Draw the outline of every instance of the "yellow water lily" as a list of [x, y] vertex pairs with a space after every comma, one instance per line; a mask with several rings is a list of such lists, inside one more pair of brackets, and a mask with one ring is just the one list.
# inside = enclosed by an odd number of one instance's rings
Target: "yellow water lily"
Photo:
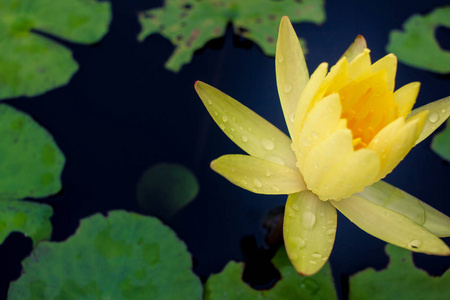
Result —
[[450, 96], [411, 111], [419, 91], [419, 83], [413, 82], [394, 91], [397, 60], [392, 53], [371, 64], [370, 52], [362, 37], [358, 37], [339, 61], [328, 71], [328, 63], [322, 63], [310, 77], [299, 41], [288, 18], [283, 16], [280, 26], [276, 52], [276, 72], [278, 91], [284, 115], [291, 138], [245, 106], [218, 90], [202, 82], [197, 82], [195, 88], [210, 114], [227, 136], [250, 155], [225, 155], [211, 162], [211, 168], [236, 185], [253, 192], [264, 194], [288, 194], [283, 225], [283, 233], [287, 253], [296, 270], [303, 275], [311, 275], [317, 272], [327, 261], [333, 247], [337, 225], [337, 209], [364, 231], [389, 243], [417, 252], [438, 255], [450, 255], [450, 249], [439, 237], [450, 236], [450, 218], [403, 191], [380, 180], [390, 173], [414, 146], [429, 135], [448, 118], [450, 111]]

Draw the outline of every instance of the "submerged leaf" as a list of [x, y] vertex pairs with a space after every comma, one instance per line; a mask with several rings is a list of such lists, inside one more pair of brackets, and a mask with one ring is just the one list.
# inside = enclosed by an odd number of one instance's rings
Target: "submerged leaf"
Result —
[[111, 19], [111, 8], [108, 2], [99, 2], [95, 0], [1, 0], [0, 5], [0, 38], [1, 42], [0, 49], [0, 99], [22, 96], [33, 96], [41, 94], [49, 90], [67, 83], [79, 67], [73, 59], [70, 50], [39, 33], [41, 32], [78, 43], [89, 44], [96, 42], [106, 33]]
[[404, 24], [404, 32], [395, 30], [391, 31], [389, 42], [386, 48], [388, 52], [392, 52], [397, 55], [399, 60], [409, 65], [434, 72], [445, 74], [450, 72], [450, 52], [441, 48], [435, 37], [435, 31], [439, 26], [450, 27], [450, 6], [445, 6], [436, 9], [427, 15], [423, 16], [419, 15], [414, 15], [407, 20]]
[[221, 273], [213, 275], [209, 278], [205, 286], [205, 300], [234, 299], [243, 299], [247, 300], [260, 299], [293, 299], [300, 300], [323, 299], [331, 300], [332, 299], [337, 299], [336, 293], [334, 287], [329, 264], [327, 264], [315, 275], [308, 277], [299, 276], [291, 264], [286, 254], [284, 247], [281, 247], [275, 256], [272, 261], [281, 274], [281, 279], [276, 283], [274, 287], [268, 290], [255, 290], [242, 281], [243, 267], [243, 263], [229, 262], [225, 268]]
[[35, 245], [40, 241], [49, 239], [51, 234], [51, 228], [50, 218], [53, 212], [52, 208], [48, 205], [22, 201], [0, 201], [0, 245], [10, 233], [17, 231], [21, 232], [25, 235], [30, 237], [33, 241], [33, 245]]
[[48, 196], [58, 192], [61, 188], [61, 182], [60, 177], [65, 161], [64, 156], [49, 133], [37, 123], [29, 116], [5, 104], [0, 104], [0, 111], [0, 155], [1, 159], [0, 164], [0, 201], [22, 199], [26, 197], [31, 197], [36, 198]]
[[182, 165], [176, 164], [160, 163], [149, 168], [144, 172], [139, 181], [137, 188], [137, 195], [139, 206], [147, 213], [163, 217], [168, 217], [185, 206], [195, 198], [199, 190], [199, 186], [195, 175], [188, 169]]
[[446, 128], [442, 131], [434, 136], [431, 146], [431, 147], [435, 152], [448, 161], [450, 161], [450, 127], [448, 121], [446, 124]]
[[283, 1], [265, 0], [217, 0], [205, 1], [183, 0], [166, 0], [164, 7], [141, 12], [138, 18], [143, 29], [137, 38], [142, 41], [151, 34], [159, 32], [171, 41], [176, 47], [175, 51], [166, 63], [166, 68], [175, 72], [179, 71], [183, 65], [189, 62], [192, 58], [194, 51], [203, 47], [209, 40], [223, 36], [228, 22], [233, 22], [235, 34], [250, 39], [259, 45], [265, 54], [274, 56], [278, 24], [282, 16], [287, 15], [294, 22], [312, 22], [320, 25], [325, 20], [324, 0], [309, 0], [303, 1], [287, 0]]
[[387, 244], [386, 251], [390, 258], [390, 264], [386, 269], [379, 271], [368, 269], [354, 275], [350, 279], [350, 291], [349, 300], [359, 300], [406, 299], [430, 299], [439, 300], [450, 299], [450, 289], [448, 288], [450, 283], [450, 273], [448, 270], [440, 277], [430, 277], [423, 271], [415, 267], [412, 261], [411, 254], [409, 251]]
[[19, 299], [178, 299], [182, 294], [184, 299], [200, 299], [202, 292], [200, 280], [191, 272], [192, 262], [186, 247], [175, 235], [173, 231], [156, 219], [122, 211], [112, 211], [107, 218], [98, 214], [83, 220], [75, 235], [64, 242], [44, 242], [39, 244], [30, 257], [23, 261], [24, 274], [16, 281], [11, 283], [8, 295], [10, 300]]

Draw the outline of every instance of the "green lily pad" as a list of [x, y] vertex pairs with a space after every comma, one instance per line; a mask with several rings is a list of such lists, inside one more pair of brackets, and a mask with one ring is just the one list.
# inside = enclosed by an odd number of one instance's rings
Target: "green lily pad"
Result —
[[393, 30], [390, 34], [389, 42], [387, 46], [387, 51], [392, 52], [397, 55], [399, 60], [408, 65], [419, 68], [443, 74], [450, 73], [450, 52], [441, 48], [435, 37], [435, 31], [439, 26], [450, 27], [450, 6], [445, 6], [436, 9], [427, 15], [414, 15], [407, 20], [404, 24], [404, 32]]
[[208, 41], [223, 35], [229, 21], [233, 23], [235, 34], [249, 39], [258, 44], [264, 53], [271, 56], [275, 55], [277, 35], [280, 20], [282, 16], [289, 16], [292, 22], [312, 22], [318, 24], [323, 23], [325, 19], [324, 0], [306, 0], [302, 1], [290, 0], [277, 1], [273, 0], [215, 0], [205, 1], [183, 0], [166, 0], [164, 7], [141, 12], [138, 17], [143, 29], [137, 38], [142, 41], [151, 34], [159, 32], [176, 46], [175, 51], [164, 66], [171, 71], [178, 72], [183, 65], [189, 62], [192, 58], [194, 51], [204, 46]]
[[308, 277], [303, 277], [299, 275], [292, 266], [286, 254], [284, 247], [281, 247], [275, 256], [272, 261], [281, 274], [281, 278], [272, 289], [266, 290], [255, 290], [242, 281], [243, 267], [243, 263], [229, 262], [222, 272], [211, 276], [206, 283], [205, 288], [205, 300], [234, 299], [250, 300], [255, 299], [274, 299], [272, 300], [285, 299], [307, 300], [316, 299], [337, 299], [336, 293], [334, 287], [330, 267], [328, 263], [315, 275]]
[[13, 108], [5, 104], [0, 104], [0, 111], [0, 158], [0, 201], [5, 200], [15, 200], [30, 197], [36, 198], [49, 196], [61, 190], [61, 182], [60, 177], [65, 161], [64, 156], [49, 133], [28, 115]]
[[24, 274], [16, 281], [11, 283], [8, 295], [10, 300], [17, 299], [23, 300], [32, 299], [134, 299], [200, 299], [202, 294], [201, 282], [191, 271], [192, 265], [191, 258], [184, 244], [175, 236], [174, 232], [157, 219], [123, 211], [112, 211], [108, 217], [97, 214], [83, 220], [75, 235], [64, 242], [41, 242], [23, 263]]
[[450, 161], [450, 129], [449, 122], [447, 121], [445, 129], [434, 136], [431, 146], [432, 150], [434, 151], [443, 158], [449, 161]]
[[0, 5], [0, 38], [1, 42], [0, 61], [0, 99], [22, 96], [36, 96], [56, 87], [65, 85], [79, 67], [72, 57], [70, 50], [35, 31], [38, 31], [81, 44], [91, 44], [99, 40], [107, 32], [111, 17], [111, 10], [109, 2], [99, 2], [95, 0], [1, 0]]
[[137, 196], [139, 205], [144, 212], [163, 217], [168, 217], [179, 210], [193, 200], [199, 192], [199, 186], [196, 177], [191, 171], [182, 165], [176, 164], [160, 163], [149, 168], [144, 172], [139, 181], [137, 188]]
[[22, 232], [25, 236], [29, 236], [33, 241], [34, 246], [39, 242], [43, 240], [48, 240], [50, 237], [52, 228], [49, 220], [53, 212], [52, 208], [48, 205], [22, 201], [0, 201], [0, 244], [4, 243], [3, 242], [10, 233], [16, 231]]
[[350, 279], [350, 300], [355, 299], [361, 300], [368, 299], [372, 300], [383, 299], [430, 299], [439, 300], [450, 299], [450, 273], [448, 270], [440, 277], [431, 277], [424, 271], [416, 268], [412, 261], [412, 256], [410, 251], [388, 244], [385, 249], [390, 259], [390, 263], [386, 270], [376, 271], [373, 269], [368, 269], [354, 275]]

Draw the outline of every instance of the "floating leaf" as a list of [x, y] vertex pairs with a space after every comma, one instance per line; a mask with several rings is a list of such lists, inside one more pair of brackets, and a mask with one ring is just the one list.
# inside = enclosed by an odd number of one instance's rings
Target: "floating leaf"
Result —
[[0, 181], [0, 200], [12, 200], [21, 199], [27, 197], [39, 198], [54, 194], [61, 189], [61, 185], [60, 176], [64, 165], [65, 159], [63, 155], [51, 135], [28, 115], [13, 108], [5, 104], [1, 104], [0, 107]]
[[31, 237], [33, 241], [33, 245], [35, 245], [40, 241], [49, 239], [51, 234], [51, 227], [50, 218], [53, 212], [52, 208], [48, 205], [22, 201], [0, 201], [0, 244], [2, 244], [6, 237], [12, 232], [17, 231], [21, 232], [27, 236]]
[[387, 46], [387, 51], [392, 52], [397, 55], [399, 60], [406, 64], [416, 67], [435, 72], [444, 74], [450, 72], [450, 52], [441, 48], [435, 37], [435, 31], [437, 27], [442, 26], [450, 28], [450, 6], [445, 6], [436, 9], [429, 14], [424, 16], [420, 15], [414, 15], [407, 20], [404, 24], [404, 32], [393, 30], [390, 34], [390, 40]]
[[64, 242], [44, 242], [39, 244], [32, 253], [23, 263], [24, 274], [15, 282], [11, 283], [8, 296], [10, 300], [15, 299], [25, 300], [30, 299], [152, 299], [180, 299], [201, 299], [202, 287], [200, 281], [191, 271], [192, 265], [191, 258], [185, 246], [168, 227], [162, 224], [158, 219], [120, 211], [112, 211], [107, 218], [98, 214], [83, 220], [75, 235]]
[[176, 72], [185, 64], [189, 62], [192, 58], [194, 51], [204, 46], [208, 41], [223, 35], [229, 21], [233, 23], [235, 34], [249, 39], [258, 44], [266, 55], [274, 56], [279, 23], [282, 16], [289, 16], [292, 22], [311, 22], [319, 24], [325, 21], [324, 0], [305, 0], [301, 1], [291, 0], [276, 1], [272, 0], [215, 0], [205, 1], [183, 0], [166, 0], [163, 8], [153, 9], [140, 13], [139, 18], [142, 30], [138, 37], [141, 41], [151, 34], [159, 32], [171, 41], [176, 47], [175, 51], [166, 63], [165, 67], [170, 70]]
[[448, 121], [446, 124], [446, 128], [442, 131], [440, 133], [436, 134], [432, 141], [431, 148], [439, 155], [443, 158], [449, 161], [450, 161], [450, 127]]
[[441, 277], [431, 277], [421, 270], [414, 267], [412, 260], [411, 252], [395, 246], [387, 244], [386, 251], [390, 258], [390, 265], [385, 269], [377, 272], [373, 269], [368, 269], [354, 275], [350, 279], [350, 300], [355, 299], [361, 300], [368, 299], [372, 300], [383, 299], [430, 299], [439, 300], [450, 299], [450, 271], [445, 272]]
[[38, 95], [56, 87], [66, 84], [79, 67], [72, 57], [70, 50], [37, 32], [41, 32], [78, 43], [89, 44], [96, 42], [106, 33], [111, 19], [111, 11], [109, 2], [99, 2], [95, 0], [1, 0], [0, 8], [0, 99], [4, 99], [23, 95], [30, 96]]
[[230, 262], [221, 273], [211, 276], [208, 280], [205, 287], [205, 300], [234, 299], [244, 299], [248, 300], [257, 299], [294, 299], [298, 300], [325, 299], [337, 299], [331, 274], [331, 270], [328, 263], [315, 275], [308, 277], [303, 277], [298, 274], [292, 266], [286, 254], [285, 250], [282, 246], [275, 256], [272, 261], [279, 270], [282, 277], [271, 290], [255, 290], [242, 281], [243, 263]]
[[186, 205], [195, 198], [199, 190], [199, 186], [195, 175], [188, 169], [182, 165], [176, 164], [160, 163], [149, 168], [144, 172], [139, 181], [137, 188], [137, 192], [138, 202], [140, 206], [145, 212], [164, 217], [171, 215]]

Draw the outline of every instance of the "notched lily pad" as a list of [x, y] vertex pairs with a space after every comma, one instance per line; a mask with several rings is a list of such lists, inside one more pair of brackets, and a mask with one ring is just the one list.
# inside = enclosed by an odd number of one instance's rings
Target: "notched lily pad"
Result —
[[386, 269], [379, 271], [372, 269], [368, 269], [354, 275], [350, 279], [350, 300], [355, 299], [361, 300], [368, 299], [372, 300], [383, 299], [430, 299], [439, 300], [450, 299], [450, 292], [449, 288], [450, 282], [450, 273], [448, 270], [440, 277], [432, 277], [422, 270], [416, 268], [412, 261], [412, 252], [389, 244], [386, 245], [386, 251], [390, 259], [390, 263]]
[[137, 188], [138, 203], [142, 210], [147, 213], [162, 217], [168, 217], [179, 210], [193, 200], [198, 193], [199, 189], [198, 181], [195, 176], [190, 170], [183, 166], [178, 164], [160, 163], [149, 168], [144, 172], [139, 181]]
[[1, 42], [0, 61], [0, 99], [22, 96], [36, 96], [56, 87], [66, 84], [79, 67], [72, 57], [70, 50], [35, 31], [41, 32], [81, 44], [91, 44], [102, 38], [107, 31], [111, 18], [111, 10], [109, 2], [101, 2], [94, 0], [1, 0], [0, 5], [0, 38]]
[[166, 0], [164, 7], [141, 12], [138, 17], [142, 27], [138, 39], [142, 41], [148, 36], [158, 32], [170, 40], [177, 48], [164, 66], [168, 69], [177, 73], [183, 65], [189, 62], [192, 58], [194, 51], [204, 46], [208, 41], [223, 35], [228, 22], [233, 22], [235, 34], [249, 39], [258, 44], [266, 55], [274, 56], [279, 23], [282, 16], [288, 16], [292, 22], [312, 22], [318, 24], [323, 23], [325, 19], [324, 0], [305, 0], [301, 1], [293, 0], [215, 0], [205, 1], [183, 0]]
[[331, 270], [328, 263], [315, 275], [308, 277], [303, 277], [298, 274], [292, 266], [286, 254], [284, 247], [281, 247], [275, 256], [272, 261], [281, 274], [281, 278], [271, 290], [255, 290], [242, 281], [243, 263], [230, 262], [221, 273], [213, 275], [209, 278], [205, 286], [205, 300], [232, 299], [271, 299], [275, 300], [280, 299], [297, 299], [301, 300], [320, 299], [337, 299], [331, 274]]
[[0, 201], [0, 243], [1, 245], [9, 234], [16, 231], [21, 232], [26, 236], [29, 236], [33, 241], [34, 246], [40, 241], [50, 239], [52, 227], [49, 219], [53, 212], [52, 208], [48, 205], [22, 201]]
[[434, 136], [431, 146], [432, 150], [436, 152], [440, 156], [448, 161], [450, 161], [450, 129], [449, 122], [447, 121], [445, 129]]
[[0, 190], [0, 201], [5, 200], [15, 200], [30, 197], [36, 198], [49, 196], [61, 190], [61, 182], [60, 177], [65, 161], [64, 156], [51, 135], [28, 115], [13, 108], [5, 104], [0, 104]]
[[450, 6], [445, 6], [436, 9], [427, 15], [414, 15], [407, 20], [404, 24], [404, 31], [393, 30], [390, 34], [389, 42], [387, 46], [387, 51], [392, 52], [397, 55], [399, 60], [408, 65], [427, 70], [443, 74], [450, 73], [450, 52], [441, 48], [435, 37], [435, 31], [440, 26], [450, 28]]
[[44, 242], [39, 244], [32, 253], [23, 263], [24, 274], [10, 285], [8, 299], [66, 299], [178, 299], [182, 295], [182, 299], [201, 299], [202, 287], [200, 281], [191, 271], [192, 265], [191, 258], [185, 246], [168, 227], [164, 225], [157, 219], [123, 211], [112, 211], [107, 218], [99, 214], [83, 219], [75, 235], [64, 242]]

